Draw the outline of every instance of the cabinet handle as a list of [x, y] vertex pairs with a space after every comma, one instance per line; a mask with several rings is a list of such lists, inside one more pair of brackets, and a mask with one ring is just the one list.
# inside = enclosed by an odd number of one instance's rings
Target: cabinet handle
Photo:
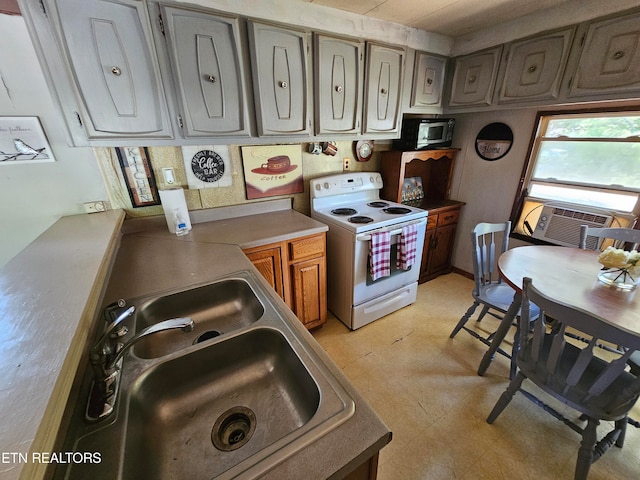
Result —
[[433, 79], [432, 78], [428, 78], [426, 83], [429, 85], [432, 85], [433, 81]]
[[382, 88], [380, 92], [382, 95], [386, 95], [388, 93], [387, 90], [388, 89]]
[[288, 87], [288, 83], [285, 81], [280, 81], [279, 84], [280, 87], [284, 89], [287, 89]]
[[617, 51], [613, 54], [613, 58], [616, 59], [620, 59], [624, 57], [624, 52], [622, 51]]
[[217, 79], [214, 75], [208, 75], [207, 78], [208, 81], [212, 83], [216, 83]]
[[343, 91], [343, 87], [340, 85], [336, 85], [335, 87], [335, 91], [339, 93], [341, 93]]
[[469, 83], [474, 83], [477, 79], [477, 77], [475, 76], [471, 76], [469, 79]]
[[122, 73], [120, 68], [116, 66], [113, 66], [111, 69], [111, 73], [117, 76], [120, 76], [121, 74]]
[[528, 68], [528, 72], [531, 73], [535, 72], [537, 70], [537, 66], [535, 65], [533, 65]]

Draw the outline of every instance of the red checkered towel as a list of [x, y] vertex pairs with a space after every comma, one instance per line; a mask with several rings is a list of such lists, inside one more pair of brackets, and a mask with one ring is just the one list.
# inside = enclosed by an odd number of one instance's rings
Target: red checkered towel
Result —
[[390, 256], [391, 236], [389, 231], [371, 233], [370, 247], [370, 273], [373, 280], [390, 275]]
[[418, 232], [418, 228], [417, 224], [411, 224], [403, 227], [402, 232], [397, 244], [397, 260], [396, 265], [398, 269], [407, 270], [415, 263], [416, 257], [416, 251]]

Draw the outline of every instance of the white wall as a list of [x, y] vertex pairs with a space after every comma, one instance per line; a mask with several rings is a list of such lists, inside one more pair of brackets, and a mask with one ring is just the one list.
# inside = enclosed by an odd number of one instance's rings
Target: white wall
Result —
[[[464, 114], [456, 114], [456, 127], [454, 135], [454, 146], [462, 149], [457, 156], [451, 190], [451, 198], [467, 203], [462, 208], [458, 226], [452, 262], [454, 266], [468, 272], [473, 272], [471, 257], [470, 232], [478, 222], [503, 222], [509, 219], [520, 176], [527, 157], [528, 148], [536, 118], [537, 109], [516, 110], [487, 112]], [[515, 138], [512, 147], [507, 156], [495, 161], [484, 161], [475, 152], [475, 139], [479, 131], [488, 124], [501, 121], [511, 127]]]
[[90, 148], [70, 148], [66, 145], [60, 116], [55, 109], [24, 22], [23, 17], [0, 14], [0, 29], [2, 40], [0, 51], [0, 116], [38, 116], [57, 161], [53, 163], [15, 164], [0, 164], [0, 266], [3, 265], [45, 230], [60, 217], [84, 212], [83, 202], [106, 199], [106, 193], [95, 157]]

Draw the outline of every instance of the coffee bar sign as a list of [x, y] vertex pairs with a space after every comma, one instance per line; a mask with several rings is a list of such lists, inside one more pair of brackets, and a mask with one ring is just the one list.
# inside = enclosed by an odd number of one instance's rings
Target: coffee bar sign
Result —
[[245, 178], [247, 199], [251, 199], [298, 193], [303, 193], [302, 158], [301, 145], [274, 145], [267, 146], [241, 147]]
[[224, 145], [210, 146], [190, 146], [182, 147], [183, 160], [187, 177], [187, 181], [189, 189], [200, 189], [218, 187], [228, 187], [232, 186], [232, 178], [230, 174], [231, 167], [228, 146]]

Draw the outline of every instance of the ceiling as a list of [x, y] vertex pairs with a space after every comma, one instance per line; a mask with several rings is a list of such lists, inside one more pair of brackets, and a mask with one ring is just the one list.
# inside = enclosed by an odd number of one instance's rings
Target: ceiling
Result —
[[451, 37], [459, 37], [477, 31], [483, 30], [494, 25], [514, 20], [520, 17], [566, 3], [570, 4], [571, 0], [387, 0], [304, 0], [310, 3], [321, 5], [411, 27], [422, 30], [441, 34]]

